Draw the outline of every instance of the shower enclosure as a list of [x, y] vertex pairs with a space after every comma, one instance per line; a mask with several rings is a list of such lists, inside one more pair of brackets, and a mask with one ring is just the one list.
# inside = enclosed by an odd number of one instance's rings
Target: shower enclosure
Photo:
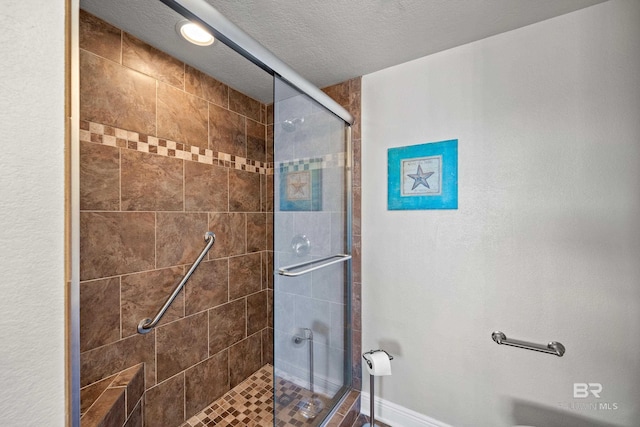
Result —
[[[124, 404], [124, 425], [182, 425], [211, 412], [248, 417], [237, 421], [259, 425], [324, 425], [352, 386], [351, 287], [351, 114], [323, 92], [314, 87], [202, 0], [144, 2], [83, 0], [78, 64], [80, 112], [74, 199], [78, 211], [71, 315], [73, 425], [93, 425], [96, 408]], [[219, 68], [243, 63], [237, 73], [249, 73], [257, 86], [269, 84], [269, 97], [258, 100], [244, 94], [242, 88], [202, 72], [208, 54], [227, 55]], [[175, 37], [175, 23], [185, 19], [200, 23], [217, 37], [217, 45], [201, 50], [194, 64], [180, 54], [192, 48]], [[258, 399], [256, 415], [216, 401], [248, 394]], [[137, 31], [143, 18], [155, 30], [147, 40]], [[166, 315], [147, 327], [138, 326], [159, 310]], [[162, 32], [173, 34], [166, 46], [153, 38]], [[215, 232], [215, 237], [202, 251], [204, 232]], [[163, 307], [179, 281], [185, 284]]]
[[350, 199], [350, 181], [349, 174], [350, 154], [349, 128], [345, 126], [345, 122], [281, 79], [275, 78], [274, 176], [274, 263], [276, 273], [274, 283], [274, 333], [275, 407], [276, 414], [285, 413], [291, 408], [291, 399], [287, 379], [292, 378], [294, 382], [305, 388], [302, 398], [294, 407], [306, 418], [324, 418], [351, 384], [350, 354], [351, 336], [346, 320], [350, 318]]

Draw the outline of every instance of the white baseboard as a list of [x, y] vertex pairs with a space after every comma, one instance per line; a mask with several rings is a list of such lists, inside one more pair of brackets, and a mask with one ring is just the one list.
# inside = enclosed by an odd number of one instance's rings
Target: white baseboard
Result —
[[[450, 425], [383, 399], [379, 397], [375, 397], [374, 403], [375, 416], [376, 420], [383, 422], [393, 427], [451, 427]], [[370, 415], [370, 393], [361, 392], [361, 412], [366, 415]]]
[[[342, 387], [342, 386], [331, 379], [317, 374], [315, 377], [314, 392], [328, 396], [335, 396]], [[291, 382], [305, 389], [310, 389], [310, 385], [309, 380], [303, 379], [284, 370], [273, 367], [276, 376]]]

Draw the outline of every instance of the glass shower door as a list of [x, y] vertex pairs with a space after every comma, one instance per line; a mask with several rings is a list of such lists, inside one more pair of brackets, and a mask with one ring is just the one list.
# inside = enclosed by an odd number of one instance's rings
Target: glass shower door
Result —
[[313, 420], [312, 425], [320, 425], [347, 389], [351, 381], [350, 356], [350, 290], [349, 189], [347, 127], [345, 122], [276, 76], [274, 95], [274, 337], [274, 404], [276, 425]]

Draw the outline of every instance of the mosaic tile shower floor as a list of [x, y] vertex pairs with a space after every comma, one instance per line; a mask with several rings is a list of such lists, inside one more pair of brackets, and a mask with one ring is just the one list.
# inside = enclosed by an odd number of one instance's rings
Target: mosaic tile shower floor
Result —
[[[202, 411], [188, 420], [180, 427], [208, 427], [212, 426], [221, 427], [231, 426], [254, 427], [273, 427], [273, 367], [267, 364], [253, 374]], [[331, 405], [331, 400], [327, 397], [318, 395], [325, 408], [315, 419], [307, 419], [300, 413], [298, 405], [302, 401], [311, 397], [311, 392], [293, 383], [279, 378], [276, 396], [279, 405], [276, 427], [301, 426], [310, 426], [317, 425], [319, 420], [323, 419]]]

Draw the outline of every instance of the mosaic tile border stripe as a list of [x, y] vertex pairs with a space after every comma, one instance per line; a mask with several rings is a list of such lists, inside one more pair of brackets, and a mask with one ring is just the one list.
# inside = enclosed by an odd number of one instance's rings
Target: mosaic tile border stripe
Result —
[[221, 152], [215, 152], [211, 150], [136, 132], [126, 130], [90, 121], [80, 121], [80, 141], [94, 143], [164, 156], [213, 165], [218, 165], [228, 168], [269, 175], [273, 175], [273, 163], [261, 162]]
[[306, 158], [277, 163], [277, 169], [282, 173], [294, 172], [308, 170], [312, 170], [343, 167], [346, 165], [346, 153], [343, 152], [329, 154], [321, 157]]

